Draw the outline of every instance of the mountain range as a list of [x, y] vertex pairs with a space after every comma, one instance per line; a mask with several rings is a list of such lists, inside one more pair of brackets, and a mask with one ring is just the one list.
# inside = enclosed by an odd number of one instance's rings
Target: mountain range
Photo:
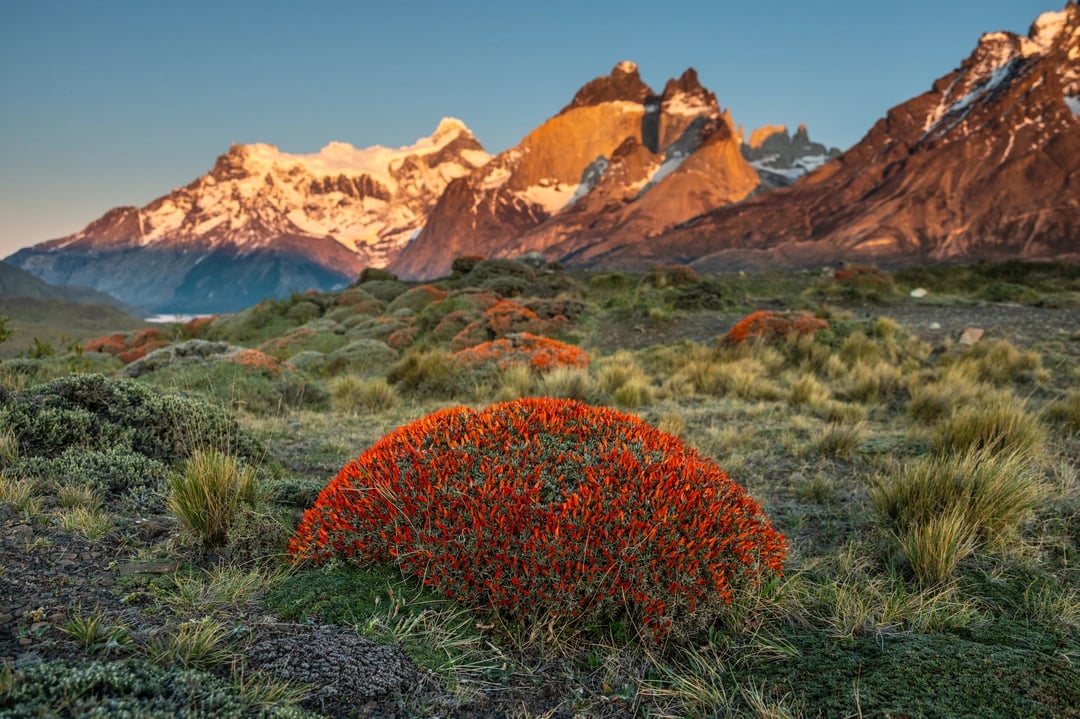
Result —
[[345, 285], [365, 266], [385, 266], [408, 280], [446, 275], [454, 258], [468, 254], [508, 258], [532, 252], [570, 267], [636, 269], [679, 262], [707, 272], [763, 267], [812, 267], [839, 262], [872, 262], [883, 266], [1014, 258], [1078, 258], [1080, 245], [1080, 7], [1071, 0], [1063, 10], [1040, 15], [1026, 37], [999, 31], [982, 35], [971, 55], [920, 95], [890, 109], [855, 146], [842, 153], [810, 141], [808, 130], [765, 126], [746, 135], [691, 68], [657, 92], [645, 84], [631, 61], [585, 84], [566, 106], [506, 151], [491, 157], [462, 122], [445, 118], [432, 136], [400, 149], [332, 143], [312, 155], [291, 155], [265, 144], [232, 146], [206, 175], [142, 207], [118, 207], [72, 235], [21, 250], [6, 260], [52, 283], [87, 285], [158, 312], [226, 312], [292, 291]]

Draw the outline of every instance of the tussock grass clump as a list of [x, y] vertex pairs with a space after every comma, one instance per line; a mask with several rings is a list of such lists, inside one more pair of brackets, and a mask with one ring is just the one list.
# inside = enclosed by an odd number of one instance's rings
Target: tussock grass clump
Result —
[[812, 374], [804, 373], [791, 385], [788, 395], [788, 401], [792, 406], [813, 408], [821, 406], [831, 398], [831, 391], [829, 387], [821, 382]]
[[854, 400], [866, 403], [872, 403], [890, 400], [897, 396], [904, 387], [902, 370], [894, 365], [884, 362], [870, 364], [859, 361], [852, 367], [848, 380], [849, 384], [846, 392], [847, 396]]
[[233, 456], [214, 450], [197, 450], [186, 462], [182, 471], [173, 473], [169, 479], [168, 509], [208, 547], [220, 546], [227, 542], [230, 528], [236, 520], [243, 502], [252, 503], [256, 495], [255, 472], [253, 468], [243, 465]]
[[233, 655], [229, 645], [229, 632], [221, 623], [208, 617], [199, 620], [184, 622], [153, 637], [146, 648], [147, 657], [155, 664], [188, 668], [208, 669], [226, 663]]
[[1019, 609], [1020, 616], [1035, 621], [1075, 629], [1080, 628], [1080, 590], [1070, 586], [1042, 580], [1030, 583], [1025, 590]]
[[651, 403], [655, 400], [655, 391], [649, 378], [636, 376], [630, 378], [619, 386], [612, 394], [612, 398], [619, 407], [633, 409]]
[[822, 456], [836, 458], [851, 458], [863, 443], [864, 429], [860, 423], [849, 424], [830, 422], [821, 433], [815, 444], [815, 448]]
[[657, 396], [650, 377], [638, 363], [635, 357], [630, 352], [619, 352], [600, 363], [596, 378], [596, 386], [600, 393], [610, 398], [612, 402], [624, 408], [633, 409], [653, 402]]
[[976, 546], [975, 530], [962, 509], [954, 507], [951, 511], [912, 524], [897, 537], [900, 546], [911, 567], [917, 581], [925, 587], [943, 583], [951, 576], [957, 564], [972, 554]]
[[683, 416], [676, 412], [668, 412], [659, 417], [656, 423], [656, 428], [661, 431], [676, 437], [682, 438], [685, 434], [687, 430], [687, 425]]
[[392, 409], [400, 403], [400, 398], [392, 385], [382, 378], [366, 378], [347, 373], [331, 381], [329, 389], [333, 404], [336, 409], [347, 414], [358, 414], [362, 412], [379, 412]]
[[90, 484], [81, 482], [70, 482], [62, 484], [56, 488], [56, 496], [57, 502], [61, 508], [68, 509], [82, 507], [89, 509], [94, 509], [100, 507], [102, 503], [100, 498]]
[[934, 448], [939, 454], [964, 453], [971, 449], [1006, 452], [1031, 452], [1040, 449], [1044, 440], [1044, 431], [1037, 418], [1026, 411], [1024, 401], [1010, 394], [998, 394], [981, 403], [962, 407], [938, 424], [933, 431], [931, 441]]
[[460, 407], [440, 411], [393, 432], [344, 467], [305, 515], [288, 549], [297, 559], [323, 562], [339, 556], [360, 563], [391, 562], [448, 596], [504, 617], [581, 629], [600, 623], [625, 622], [643, 636], [661, 639], [673, 632], [686, 636], [722, 615], [739, 595], [758, 591], [763, 581], [779, 573], [787, 546], [755, 502], [708, 459], [632, 415], [564, 400], [535, 398], [494, 405], [480, 411]]
[[742, 399], [751, 400], [777, 400], [785, 395], [777, 383], [771, 380], [768, 375], [772, 373], [768, 365], [753, 358], [746, 358], [726, 363], [721, 367], [732, 392]]
[[57, 521], [60, 527], [67, 531], [76, 533], [93, 542], [105, 537], [114, 527], [114, 520], [112, 516], [100, 509], [84, 507], [75, 507], [60, 512], [57, 516]]
[[830, 400], [824, 403], [819, 407], [815, 409], [815, 414], [830, 425], [856, 425], [864, 421], [867, 417], [867, 408], [863, 405]]
[[449, 398], [466, 392], [471, 381], [467, 373], [462, 372], [462, 367], [449, 352], [438, 350], [418, 350], [409, 352], [391, 367], [386, 376], [388, 382], [399, 385], [404, 391], [423, 397]]
[[19, 514], [31, 515], [36, 514], [40, 511], [42, 500], [41, 496], [37, 493], [37, 482], [30, 478], [14, 478], [0, 472], [0, 505], [6, 506]]
[[534, 372], [525, 364], [514, 364], [501, 369], [498, 376], [498, 388], [495, 393], [495, 401], [508, 401], [531, 395], [537, 382]]
[[625, 351], [620, 351], [598, 362], [598, 368], [596, 376], [597, 386], [600, 391], [606, 394], [611, 394], [624, 384], [634, 378], [648, 378], [648, 376], [639, 364], [632, 353]]
[[258, 568], [249, 570], [221, 564], [199, 575], [174, 577], [172, 591], [163, 597], [166, 602], [193, 611], [205, 612], [222, 607], [241, 607], [272, 584], [277, 575]]
[[553, 397], [579, 400], [583, 401], [588, 399], [593, 391], [593, 380], [586, 369], [572, 367], [556, 367], [544, 374], [540, 381], [540, 388], [543, 395]]
[[19, 449], [18, 438], [11, 426], [0, 429], [0, 470], [13, 465], [18, 461], [19, 455]]
[[111, 624], [108, 618], [98, 607], [86, 614], [80, 608], [63, 624], [58, 628], [80, 644], [84, 650], [93, 653], [101, 652], [107, 655], [112, 652], [127, 649], [131, 642], [130, 627], [123, 623]]
[[965, 454], [924, 458], [897, 469], [890, 476], [878, 480], [870, 494], [878, 511], [889, 523], [917, 578], [926, 585], [946, 581], [956, 564], [982, 544], [1005, 544], [1048, 495], [1048, 490], [1029, 454], [1019, 451], [1003, 454], [983, 448], [968, 450]]
[[1041, 366], [1041, 357], [1035, 351], [1022, 351], [1006, 340], [986, 340], [973, 345], [964, 352], [961, 361], [972, 362], [977, 369], [980, 379], [999, 385], [1010, 382], [1030, 381]]
[[896, 529], [901, 531], [956, 509], [961, 510], [968, 524], [974, 528], [981, 541], [997, 542], [1006, 538], [1031, 514], [1047, 494], [1047, 489], [1029, 453], [1017, 451], [1003, 454], [983, 448], [956, 455], [923, 458], [898, 468], [888, 477], [877, 482], [870, 496], [879, 511]]
[[1044, 413], [1048, 422], [1059, 425], [1071, 432], [1080, 432], [1080, 390], [1072, 390], [1066, 396], [1047, 405]]
[[840, 347], [839, 356], [851, 367], [858, 363], [869, 364], [879, 363], [886, 359], [886, 353], [881, 343], [861, 332], [853, 332], [845, 337]]
[[699, 359], [688, 362], [679, 369], [668, 381], [673, 395], [678, 396], [687, 389], [693, 393], [712, 396], [723, 396], [731, 389], [731, 377], [724, 370], [724, 365], [714, 360], [708, 359]]

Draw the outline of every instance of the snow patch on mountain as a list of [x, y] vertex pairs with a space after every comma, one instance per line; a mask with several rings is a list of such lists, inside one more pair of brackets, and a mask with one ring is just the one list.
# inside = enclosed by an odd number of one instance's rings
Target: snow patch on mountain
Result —
[[586, 169], [583, 173], [581, 182], [577, 185], [573, 195], [566, 206], [568, 207], [575, 204], [595, 188], [597, 184], [610, 165], [610, 161], [605, 156], [598, 156]]
[[1038, 17], [1031, 27], [1027, 40], [1042, 51], [1049, 49], [1065, 27], [1067, 19], [1067, 12], [1063, 10], [1044, 13]]
[[1080, 96], [1065, 96], [1064, 100], [1074, 116], [1080, 116]]
[[696, 117], [709, 114], [713, 109], [705, 98], [700, 95], [680, 92], [664, 100], [661, 107], [666, 114], [690, 117]]
[[677, 152], [666, 158], [659, 166], [645, 186], [646, 191], [650, 187], [658, 183], [668, 175], [677, 169], [685, 160], [687, 155]]
[[[298, 167], [315, 176], [335, 176], [358, 177], [366, 175], [386, 186], [392, 191], [397, 189], [394, 173], [409, 156], [421, 157], [439, 152], [469, 129], [461, 121], [454, 118], [444, 118], [430, 137], [422, 138], [412, 145], [393, 149], [378, 145], [360, 148], [346, 142], [332, 141], [316, 153], [306, 154], [284, 153], [271, 144], [260, 143], [244, 146], [246, 157], [245, 166], [251, 169], [253, 174], [267, 175], [276, 169]], [[481, 150], [469, 150], [469, 156], [463, 159], [475, 166], [485, 164], [491, 157]]]
[[541, 180], [540, 184], [531, 186], [522, 193], [522, 197], [528, 201], [543, 208], [550, 215], [554, 215], [573, 202], [580, 187], [578, 184], [571, 185], [561, 184], [556, 181]]

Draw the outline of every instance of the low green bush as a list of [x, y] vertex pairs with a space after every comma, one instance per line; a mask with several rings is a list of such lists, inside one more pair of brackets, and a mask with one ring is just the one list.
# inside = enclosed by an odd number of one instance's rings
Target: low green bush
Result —
[[14, 670], [8, 690], [0, 693], [0, 719], [21, 719], [34, 716], [83, 717], [90, 719], [173, 719], [178, 716], [213, 717], [220, 719], [314, 719], [314, 715], [291, 706], [252, 706], [224, 681], [201, 671], [159, 667], [140, 659], [127, 659], [114, 662], [55, 660], [42, 662]]
[[265, 455], [264, 447], [231, 416], [221, 408], [201, 400], [160, 391], [133, 380], [113, 379], [98, 375], [72, 375], [21, 391], [12, 403], [0, 407], [0, 425], [11, 427], [16, 436], [22, 457], [57, 457], [74, 447], [97, 450], [110, 447], [127, 447], [134, 452], [167, 464], [179, 461], [195, 446], [219, 446], [245, 457], [261, 457]]

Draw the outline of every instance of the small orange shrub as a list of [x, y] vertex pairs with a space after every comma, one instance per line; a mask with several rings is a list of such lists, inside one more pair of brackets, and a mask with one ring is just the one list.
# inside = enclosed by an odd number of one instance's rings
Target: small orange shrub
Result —
[[386, 339], [386, 344], [396, 350], [404, 350], [414, 343], [419, 332], [418, 328], [410, 326], [393, 331]]
[[152, 328], [134, 333], [118, 333], [94, 339], [89, 341], [83, 345], [84, 351], [108, 353], [120, 359], [125, 365], [143, 357], [151, 351], [167, 346], [171, 343], [162, 338], [160, 330]]
[[275, 374], [286, 369], [293, 369], [292, 365], [281, 361], [274, 357], [259, 350], [244, 348], [232, 353], [222, 355], [223, 359], [249, 368], [263, 370], [271, 374]]
[[183, 324], [182, 329], [183, 336], [189, 338], [198, 338], [202, 336], [205, 329], [206, 329], [221, 315], [208, 315], [194, 318]]
[[730, 344], [742, 343], [751, 338], [756, 338], [768, 341], [794, 336], [808, 335], [812, 336], [819, 330], [829, 326], [826, 321], [805, 313], [793, 315], [767, 311], [756, 311], [745, 317], [733, 326], [723, 338], [724, 342]]
[[439, 411], [388, 434], [340, 471], [306, 512], [287, 549], [296, 560], [322, 562], [338, 556], [357, 562], [391, 562], [449, 597], [516, 618], [561, 619], [575, 624], [627, 618], [658, 640], [674, 629], [691, 629], [717, 617], [739, 592], [779, 573], [786, 551], [784, 536], [774, 530], [758, 504], [711, 461], [673, 437], [628, 414], [562, 399], [528, 398], [476, 410], [460, 407]]
[[540, 320], [537, 314], [531, 310], [511, 300], [501, 300], [484, 312], [484, 322], [487, 328], [497, 336], [501, 336], [513, 332], [527, 331], [536, 327]]
[[527, 364], [539, 371], [545, 371], [559, 366], [587, 368], [589, 363], [589, 356], [584, 350], [555, 340], [526, 333], [519, 333], [500, 339], [482, 343], [459, 351], [453, 355], [457, 361], [466, 366], [475, 366], [485, 364], [494, 364], [501, 368], [516, 364]]
[[83, 346], [85, 352], [101, 352], [116, 356], [127, 349], [127, 336], [122, 333], [117, 333], [93, 339], [88, 341]]

